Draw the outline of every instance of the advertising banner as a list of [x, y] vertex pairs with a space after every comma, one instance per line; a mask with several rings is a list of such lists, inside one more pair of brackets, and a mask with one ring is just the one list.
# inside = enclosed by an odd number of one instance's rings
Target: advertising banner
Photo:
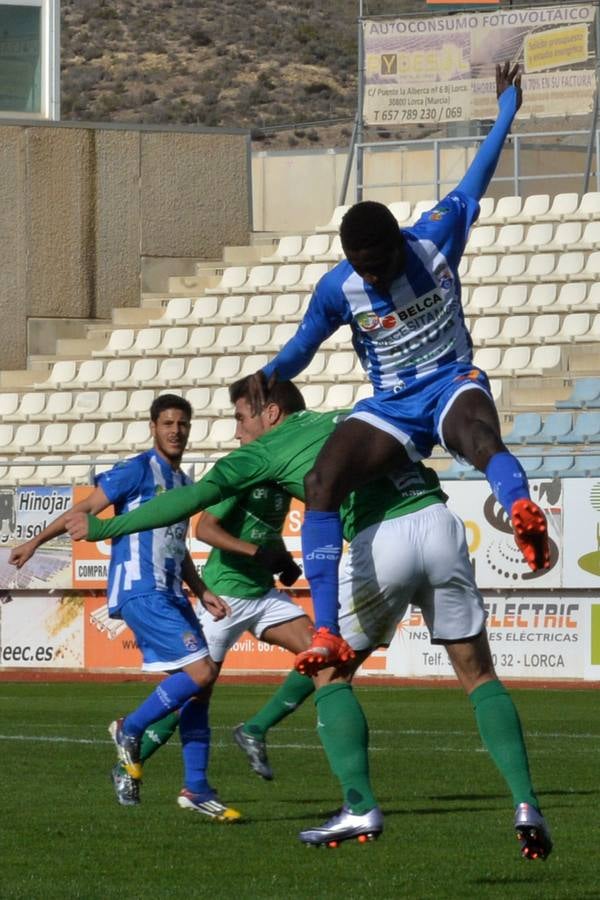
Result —
[[589, 114], [592, 110], [595, 87], [594, 4], [562, 5], [546, 7], [499, 9], [478, 13], [466, 10], [450, 15], [420, 19], [367, 19], [362, 22], [365, 53], [365, 82], [363, 115], [366, 124], [399, 126], [403, 123], [443, 123], [495, 118], [497, 114], [495, 66], [508, 60], [521, 65], [525, 102], [518, 114], [518, 118]]
[[52, 486], [28, 486], [19, 488], [9, 487], [0, 489], [0, 586], [12, 589], [34, 589], [38, 587], [71, 588], [71, 540], [66, 536], [60, 536], [39, 549], [22, 570], [8, 565], [8, 559], [12, 548], [31, 539], [41, 532], [51, 522], [65, 511], [72, 504], [72, 492], [70, 487]]
[[0, 605], [0, 659], [2, 666], [24, 668], [83, 668], [85, 664], [84, 651], [84, 597], [76, 594], [44, 594], [3, 594]]
[[564, 524], [562, 536], [563, 582], [574, 588], [593, 588], [600, 599], [600, 480], [588, 479], [564, 479], [563, 484], [563, 492], [565, 500], [564, 513]]

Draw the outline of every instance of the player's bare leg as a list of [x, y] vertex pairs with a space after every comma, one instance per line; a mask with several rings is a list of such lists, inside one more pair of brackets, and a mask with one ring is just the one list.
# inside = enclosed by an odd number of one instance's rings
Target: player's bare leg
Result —
[[496, 408], [486, 393], [474, 387], [457, 395], [443, 420], [443, 437], [447, 447], [464, 458], [476, 468], [486, 474], [493, 492], [509, 516], [515, 537], [515, 541], [530, 569], [536, 571], [550, 567], [550, 557], [546, 517], [538, 505], [530, 498], [526, 475], [517, 459], [508, 451], [501, 438], [500, 425]]

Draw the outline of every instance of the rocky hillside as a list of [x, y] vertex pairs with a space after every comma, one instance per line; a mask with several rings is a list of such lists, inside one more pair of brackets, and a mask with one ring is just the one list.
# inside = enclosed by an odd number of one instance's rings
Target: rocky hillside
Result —
[[[62, 0], [62, 118], [76, 120], [241, 127], [251, 129], [256, 144], [281, 149], [300, 146], [347, 146], [356, 108], [357, 28], [358, 0], [305, 0], [300, 4], [278, 0]], [[412, 0], [364, 2], [365, 14], [405, 13], [424, 6]], [[294, 124], [298, 127], [272, 131], [273, 127]], [[329, 119], [339, 120], [330, 125], [320, 124]]]

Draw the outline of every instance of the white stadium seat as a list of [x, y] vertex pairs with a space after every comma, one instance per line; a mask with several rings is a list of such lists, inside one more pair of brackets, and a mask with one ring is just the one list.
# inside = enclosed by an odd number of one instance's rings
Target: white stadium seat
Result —
[[205, 289], [205, 294], [228, 294], [238, 290], [246, 281], [248, 276], [246, 266], [229, 266], [224, 269], [219, 283], [214, 287]]
[[302, 249], [303, 239], [301, 235], [288, 235], [280, 238], [276, 248], [273, 253], [261, 257], [261, 263], [278, 263], [287, 261], [290, 258], [298, 256]]
[[329, 221], [323, 225], [317, 225], [315, 229], [316, 233], [323, 232], [338, 232], [344, 214], [350, 207], [350, 205], [341, 205], [336, 207], [335, 207]]

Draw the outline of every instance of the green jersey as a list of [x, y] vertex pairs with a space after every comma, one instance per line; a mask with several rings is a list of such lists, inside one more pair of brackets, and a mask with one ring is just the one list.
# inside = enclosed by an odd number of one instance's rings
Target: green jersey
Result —
[[[336, 426], [348, 412], [344, 411], [321, 413], [303, 411], [292, 414], [272, 430], [221, 458], [201, 480], [192, 485], [170, 490], [126, 514], [109, 519], [100, 520], [93, 516], [88, 516], [88, 540], [99, 540], [168, 525], [265, 482], [275, 482], [296, 498], [304, 501], [304, 478], [314, 465], [317, 455]], [[395, 477], [385, 477], [372, 482], [352, 493], [344, 503], [341, 510], [345, 538], [351, 541], [357, 532], [375, 523], [412, 512], [434, 503], [445, 502], [446, 498], [435, 472], [418, 463], [406, 468]]]
[[[252, 489], [240, 497], [232, 497], [206, 510], [218, 519], [222, 527], [230, 534], [242, 540], [262, 546], [266, 545], [284, 548], [281, 533], [290, 504], [290, 495], [275, 484], [267, 483]], [[274, 587], [273, 575], [251, 557], [213, 547], [202, 571], [202, 577], [209, 589], [218, 595], [249, 599], [261, 597]]]

